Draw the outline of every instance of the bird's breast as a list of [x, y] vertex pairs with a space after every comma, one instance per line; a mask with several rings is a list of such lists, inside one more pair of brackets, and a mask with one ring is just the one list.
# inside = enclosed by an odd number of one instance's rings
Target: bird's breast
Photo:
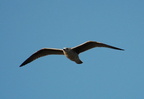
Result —
[[72, 50], [70, 51], [66, 51], [68, 52], [64, 51], [64, 55], [71, 60], [74, 61], [77, 59], [79, 59], [78, 54]]

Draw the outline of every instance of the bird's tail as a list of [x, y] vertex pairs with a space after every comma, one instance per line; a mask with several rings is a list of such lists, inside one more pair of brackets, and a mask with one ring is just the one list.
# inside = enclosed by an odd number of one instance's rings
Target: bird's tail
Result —
[[75, 62], [78, 64], [80, 64], [84, 63], [80, 60]]

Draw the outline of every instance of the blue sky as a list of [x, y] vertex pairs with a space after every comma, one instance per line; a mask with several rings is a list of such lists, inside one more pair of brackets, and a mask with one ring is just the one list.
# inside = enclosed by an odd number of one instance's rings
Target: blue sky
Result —
[[[144, 9], [144, 0], [0, 0], [0, 41], [1, 49], [0, 84], [0, 98], [3, 99], [143, 99], [144, 97], [144, 48], [143, 44], [144, 40]], [[41, 58], [21, 68], [19, 66], [23, 61], [36, 51], [42, 48], [54, 48], [73, 47], [89, 40], [97, 41], [125, 49], [125, 51], [121, 51], [105, 48], [96, 48], [80, 54], [80, 58], [83, 62], [83, 64], [77, 64], [69, 60], [63, 56], [52, 55]]]

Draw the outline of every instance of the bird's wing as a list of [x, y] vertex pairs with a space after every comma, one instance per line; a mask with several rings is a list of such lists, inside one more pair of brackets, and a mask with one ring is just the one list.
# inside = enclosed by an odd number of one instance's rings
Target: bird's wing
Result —
[[119, 50], [123, 50], [123, 49], [112, 46], [102, 43], [93, 41], [88, 41], [82, 44], [72, 48], [75, 52], [79, 54], [80, 53], [95, 47], [105, 47], [114, 49]]
[[22, 66], [27, 64], [38, 58], [42, 57], [43, 56], [54, 54], [58, 55], [56, 54], [61, 55], [63, 55], [63, 53], [62, 49], [58, 49], [48, 48], [44, 48], [38, 51], [33, 54], [20, 65], [21, 68]]

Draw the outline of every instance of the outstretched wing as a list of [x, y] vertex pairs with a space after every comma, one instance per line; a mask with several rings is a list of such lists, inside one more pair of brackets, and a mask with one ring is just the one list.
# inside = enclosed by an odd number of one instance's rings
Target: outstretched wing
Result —
[[95, 47], [105, 47], [114, 49], [119, 50], [125, 50], [123, 49], [112, 46], [102, 43], [93, 41], [88, 41], [82, 44], [72, 48], [75, 52], [79, 54], [80, 53]]
[[20, 67], [21, 67], [33, 61], [34, 60], [43, 56], [54, 54], [58, 55], [56, 54], [61, 55], [63, 55], [63, 51], [60, 49], [46, 48], [44, 48], [38, 51], [33, 54], [20, 65]]

